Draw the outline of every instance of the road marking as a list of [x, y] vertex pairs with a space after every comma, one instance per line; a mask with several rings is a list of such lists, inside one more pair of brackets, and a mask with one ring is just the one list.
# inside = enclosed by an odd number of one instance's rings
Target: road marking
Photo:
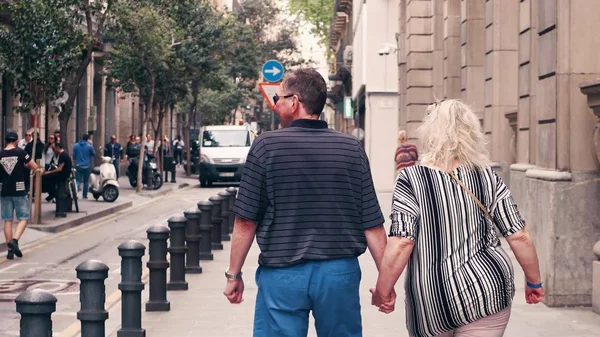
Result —
[[0, 274], [7, 273], [19, 273], [16, 271], [11, 271], [9, 272], [10, 269], [21, 266], [26, 265], [36, 265], [40, 263], [35, 263], [27, 262], [23, 263], [19, 262], [9, 265], [9, 266], [2, 269], [0, 269]]
[[[85, 225], [74, 227], [59, 234], [55, 237], [50, 238], [46, 240], [42, 240], [27, 247], [22, 250], [24, 254], [28, 254], [36, 250], [44, 247], [54, 240], [62, 240], [66, 239], [72, 235], [82, 233], [99, 227], [115, 219], [137, 210], [147, 205], [158, 201], [172, 194], [168, 193], [159, 197], [151, 199], [136, 206], [127, 208], [107, 217], [101, 218], [100, 222], [95, 223], [93, 222]], [[185, 188], [179, 189], [176, 191], [183, 191], [195, 187], [191, 185]], [[0, 264], [1, 264], [7, 261], [6, 257], [0, 257]]]

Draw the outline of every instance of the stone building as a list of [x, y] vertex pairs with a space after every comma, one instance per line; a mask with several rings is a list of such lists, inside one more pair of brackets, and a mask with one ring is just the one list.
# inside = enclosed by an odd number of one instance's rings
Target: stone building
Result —
[[400, 0], [398, 33], [399, 93], [399, 128], [407, 130], [410, 137], [416, 142], [414, 131], [420, 124], [425, 112], [425, 106], [437, 98], [460, 98], [472, 106], [479, 117], [489, 138], [491, 155], [498, 171], [509, 185], [535, 236], [548, 295], [545, 303], [554, 306], [591, 304], [593, 248], [600, 235], [600, 175], [593, 135], [594, 127], [599, 121], [588, 107], [585, 95], [580, 91], [579, 84], [600, 77], [600, 62], [597, 57], [599, 39], [594, 32], [600, 26], [594, 18], [600, 10], [600, 1], [540, 0]]
[[[591, 250], [600, 238], [600, 95], [600, 40], [595, 33], [600, 27], [596, 14], [600, 12], [600, 0], [407, 0], [355, 1], [337, 0], [332, 27], [330, 48], [340, 56], [343, 49], [351, 48], [352, 56], [344, 65], [352, 69], [352, 97], [357, 115], [354, 122], [366, 128], [366, 148], [377, 148], [379, 153], [368, 151], [374, 171], [385, 173], [393, 164], [393, 156], [389, 152], [389, 142], [395, 139], [397, 130], [406, 129], [411, 142], [420, 145], [415, 133], [426, 112], [426, 106], [438, 99], [459, 98], [471, 106], [479, 117], [489, 141], [490, 151], [496, 170], [509, 185], [523, 215], [528, 222], [535, 238], [547, 293], [546, 304], [553, 306], [589, 306], [592, 302], [592, 285], [597, 284], [593, 295], [600, 313], [600, 261], [600, 242], [597, 247], [598, 259]], [[397, 87], [397, 116], [384, 112], [368, 93], [381, 91], [381, 79], [397, 72]], [[387, 53], [397, 58], [397, 71], [386, 68], [386, 60], [378, 55]], [[385, 23], [387, 18], [396, 16], [398, 24], [392, 31]], [[367, 91], [367, 107], [364, 106], [363, 88]], [[343, 7], [341, 3], [350, 3], [350, 11]], [[389, 128], [389, 124], [398, 122], [397, 127]], [[379, 128], [373, 136], [373, 127]]]

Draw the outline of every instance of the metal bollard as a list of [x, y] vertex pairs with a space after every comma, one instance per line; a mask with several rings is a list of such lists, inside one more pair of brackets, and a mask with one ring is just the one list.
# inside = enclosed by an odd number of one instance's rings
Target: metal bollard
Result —
[[221, 224], [222, 220], [221, 215], [221, 205], [224, 199], [219, 196], [214, 196], [209, 198], [209, 201], [213, 204], [212, 213], [212, 223], [213, 227], [211, 233], [211, 246], [213, 250], [223, 250], [223, 246], [221, 242]]
[[200, 211], [197, 209], [191, 209], [184, 212], [184, 215], [187, 220], [186, 233], [186, 242], [187, 248], [185, 272], [191, 274], [197, 274], [202, 273], [202, 268], [199, 263], [199, 246], [201, 238], [199, 231], [199, 227]]
[[109, 316], [108, 311], [105, 310], [105, 299], [106, 294], [105, 287], [105, 281], [108, 277], [109, 266], [97, 260], [89, 260], [79, 264], [76, 268], [77, 277], [80, 281], [80, 296], [81, 310], [77, 312], [77, 319], [81, 321], [81, 337], [105, 337], [105, 322]]
[[20, 337], [53, 337], [51, 316], [56, 310], [56, 304], [57, 300], [55, 296], [45, 290], [39, 289], [34, 289], [23, 292], [15, 298], [16, 306], [16, 311], [21, 315], [20, 324]]
[[235, 214], [233, 211], [235, 204], [238, 190], [233, 187], [229, 187], [225, 190], [230, 193], [231, 196], [229, 200], [229, 228], [228, 230], [230, 234], [231, 232], [232, 234], [234, 225], [235, 219]]
[[185, 217], [181, 216], [173, 216], [168, 221], [168, 225], [171, 231], [170, 246], [168, 249], [171, 257], [171, 261], [170, 280], [167, 286], [167, 290], [188, 290], [188, 284], [185, 279], [185, 256], [188, 248], [185, 245], [185, 229], [187, 225], [187, 221]]
[[122, 293], [121, 305], [122, 321], [121, 327], [117, 332], [117, 337], [145, 337], [145, 329], [141, 328], [142, 318], [142, 292], [144, 288], [144, 284], [142, 281], [142, 258], [145, 253], [145, 246], [139, 242], [132, 239], [121, 244], [118, 248], [121, 259], [121, 282], [118, 286]]
[[167, 259], [167, 240], [169, 239], [170, 231], [168, 227], [160, 225], [151, 226], [147, 231], [147, 236], [149, 240], [149, 261], [146, 263], [149, 270], [149, 299], [146, 305], [146, 311], [170, 311], [170, 303], [167, 299], [167, 270], [169, 266]]
[[200, 240], [199, 251], [199, 260], [213, 260], [213, 255], [211, 252], [211, 234], [213, 226], [212, 223], [212, 209], [214, 206], [211, 202], [207, 201], [202, 201], [197, 204], [198, 209], [201, 211], [199, 223]]
[[231, 195], [228, 191], [222, 191], [217, 194], [223, 199], [221, 206], [221, 237], [222, 241], [230, 241], [231, 239], [229, 232], [229, 202]]

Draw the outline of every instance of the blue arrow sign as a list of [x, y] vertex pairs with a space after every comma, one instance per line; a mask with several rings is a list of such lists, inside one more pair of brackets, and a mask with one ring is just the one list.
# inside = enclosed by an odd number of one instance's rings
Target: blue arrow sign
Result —
[[262, 70], [262, 74], [265, 81], [270, 82], [279, 82], [283, 78], [284, 72], [283, 64], [276, 60], [269, 60], [263, 65]]

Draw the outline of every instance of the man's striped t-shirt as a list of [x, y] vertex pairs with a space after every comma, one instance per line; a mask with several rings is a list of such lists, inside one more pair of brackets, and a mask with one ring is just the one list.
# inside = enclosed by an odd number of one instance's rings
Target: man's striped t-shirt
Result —
[[322, 260], [358, 256], [365, 252], [367, 245], [364, 230], [383, 225], [384, 219], [374, 189], [368, 159], [358, 140], [352, 136], [328, 129], [326, 121], [300, 119], [293, 122], [290, 127], [262, 134], [255, 140], [248, 154], [234, 210], [236, 216], [258, 222], [256, 237], [260, 248], [259, 265], [273, 267], [282, 267], [296, 264], [308, 260]]

